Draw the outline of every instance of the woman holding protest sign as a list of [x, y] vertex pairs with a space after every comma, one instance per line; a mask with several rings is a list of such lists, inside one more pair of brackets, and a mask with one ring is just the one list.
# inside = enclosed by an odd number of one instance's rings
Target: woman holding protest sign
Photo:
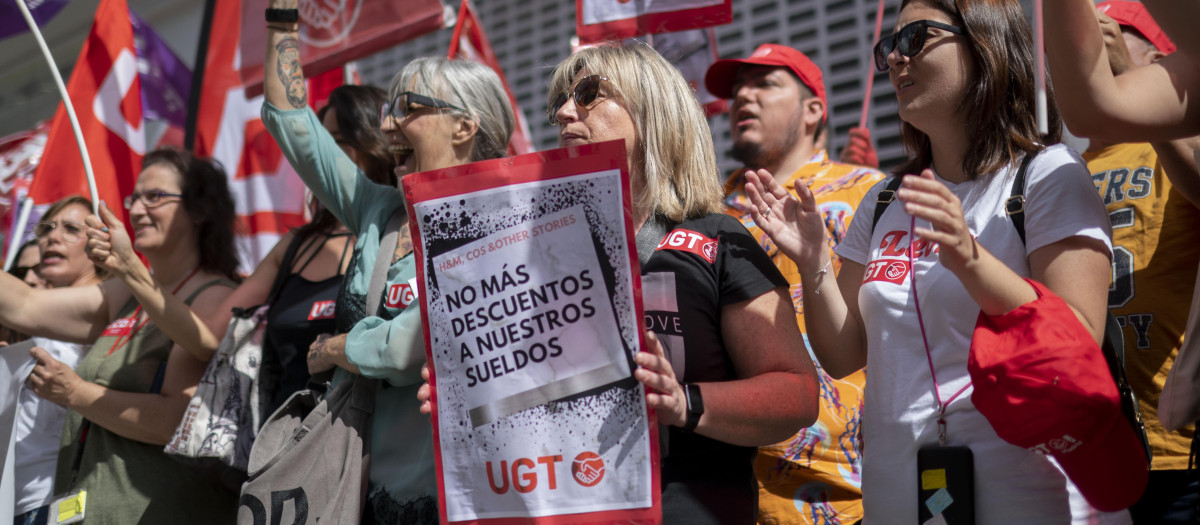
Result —
[[[647, 45], [596, 46], [581, 50], [557, 66], [550, 81], [549, 120], [558, 126], [561, 147], [623, 139], [629, 159], [634, 229], [658, 247], [642, 266], [643, 298], [660, 298], [664, 303], [645, 306], [673, 319], [668, 324], [655, 323], [650, 352], [638, 352], [635, 377], [653, 392], [647, 395], [666, 437], [662, 458], [662, 503], [664, 523], [754, 523], [757, 510], [757, 491], [752, 465], [757, 446], [778, 442], [814, 421], [817, 411], [817, 384], [814, 368], [801, 342], [783, 277], [741, 224], [722, 213], [721, 190], [711, 137], [703, 112], [691, 88], [678, 70]], [[682, 235], [702, 239], [702, 248], [688, 250], [688, 244], [669, 241]]]
[[[37, 395], [69, 409], [57, 463], [55, 495], [86, 489], [85, 515], [88, 523], [115, 524], [180, 521], [181, 516], [194, 523], [231, 522], [236, 511], [236, 496], [216, 487], [199, 473], [163, 454], [163, 446], [171, 437], [207, 364], [176, 345], [151, 321], [125, 284], [115, 278], [93, 285], [35, 291], [9, 275], [0, 275], [0, 322], [38, 336], [94, 345], [74, 370], [37, 348], [32, 352], [38, 362], [27, 382]], [[237, 263], [233, 241], [234, 208], [225, 174], [216, 163], [181, 150], [161, 149], [147, 153], [133, 193], [124, 200], [135, 229], [134, 245], [155, 269], [152, 286], [169, 289], [202, 315], [211, 315], [233, 288]]]
[[[414, 304], [415, 267], [407, 227], [401, 227], [401, 238], [388, 270], [385, 297], [378, 312], [365, 312], [367, 288], [385, 225], [394, 213], [404, 213], [404, 199], [400, 189], [371, 182], [354, 165], [306, 107], [307, 94], [301, 78], [296, 0], [272, 0], [269, 12], [263, 121], [299, 174], [320, 201], [357, 236], [351, 264], [337, 302], [336, 337], [318, 339], [309, 354], [309, 370], [315, 373], [337, 367], [334, 382], [346, 380], [353, 373], [385, 381], [377, 390], [370, 447], [370, 484], [363, 522], [437, 522], [436, 489], [432, 435], [428, 419], [419, 414], [415, 395], [425, 357], [419, 309]], [[504, 156], [515, 118], [498, 76], [482, 64], [427, 57], [411, 62], [395, 77], [389, 90], [389, 103], [383, 104], [381, 126], [399, 166], [396, 174], [439, 168]]]
[[[863, 493], [866, 522], [972, 518], [982, 523], [1063, 523], [1094, 518], [1059, 466], [1048, 457], [1001, 439], [1026, 428], [988, 419], [1016, 411], [1029, 421], [1070, 420], [1069, 413], [1036, 413], [1033, 400], [1005, 413], [988, 402], [1002, 381], [973, 382], [967, 361], [979, 358], [977, 343], [1002, 363], [1014, 352], [975, 328], [1037, 300], [1040, 308], [1045, 289], [1062, 298], [1055, 322], [1074, 342], [1042, 357], [1044, 362], [1061, 357], [1065, 363], [1063, 381], [1085, 374], [1083, 365], [1104, 361], [1096, 344], [1104, 330], [1111, 253], [1109, 219], [1080, 158], [1057, 141], [1062, 127], [1052, 100], [1049, 107], [1049, 135], [1041, 136], [1036, 125], [1035, 66], [1032, 32], [1018, 1], [904, 0], [894, 31], [875, 46], [875, 66], [889, 73], [895, 88], [906, 146], [912, 158], [865, 197], [838, 251], [843, 265], [836, 279], [820, 270], [828, 267], [824, 227], [810, 190], [797, 184], [798, 198], [790, 195], [765, 171], [747, 173], [755, 220], [802, 271], [808, 340], [825, 370], [837, 378], [866, 367], [868, 387], [865, 400]], [[1140, 449], [1106, 449], [1103, 434], [1075, 428], [1070, 433], [1093, 444], [1090, 464], [1103, 463], [1118, 481], [1067, 469], [1090, 502], [1108, 508], [1132, 495], [1113, 485], [1136, 482]], [[1127, 513], [1102, 516], [1102, 522], [1129, 522]], [[953, 502], [933, 497], [941, 488], [954, 495]], [[973, 493], [960, 480], [974, 471]], [[1019, 325], [1046, 338], [1051, 330]], [[1108, 378], [1103, 366], [1097, 383]]]

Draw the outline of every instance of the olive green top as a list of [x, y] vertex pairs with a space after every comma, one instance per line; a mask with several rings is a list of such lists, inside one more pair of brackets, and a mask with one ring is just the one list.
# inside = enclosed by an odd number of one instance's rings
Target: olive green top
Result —
[[[86, 523], [90, 525], [175, 524], [191, 523], [202, 524], [235, 523], [239, 496], [223, 489], [188, 466], [166, 455], [162, 445], [147, 444], [123, 437], [96, 424], [90, 424], [74, 489], [86, 489]], [[152, 323], [148, 322], [125, 343], [108, 355], [120, 338], [115, 335], [101, 335], [75, 370], [82, 379], [116, 391], [150, 393], [160, 369], [164, 368], [174, 343]], [[70, 488], [72, 467], [76, 458], [83, 418], [75, 411], [68, 410], [56, 469], [55, 494], [63, 494]], [[234, 287], [234, 283], [222, 278], [205, 283], [184, 301], [189, 304], [203, 291], [214, 285]], [[118, 319], [127, 319], [134, 315], [138, 303], [132, 298], [121, 310]]]

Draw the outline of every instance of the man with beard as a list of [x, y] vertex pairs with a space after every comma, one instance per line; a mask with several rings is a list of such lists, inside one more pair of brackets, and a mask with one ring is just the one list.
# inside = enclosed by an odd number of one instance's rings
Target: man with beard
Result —
[[[744, 170], [768, 170], [782, 186], [793, 192], [793, 182], [802, 181], [814, 192], [830, 235], [832, 250], [843, 237], [856, 207], [869, 188], [886, 177], [876, 169], [833, 162], [825, 151], [822, 138], [827, 118], [827, 104], [821, 70], [800, 51], [781, 45], [763, 44], [748, 58], [716, 61], [707, 71], [704, 83], [713, 95], [731, 99], [730, 120], [731, 137], [734, 143], [731, 155], [745, 165], [725, 183], [727, 213], [738, 218], [757, 239], [789, 282], [799, 328], [804, 329], [801, 276], [794, 262], [779, 251], [750, 217], [751, 204], [744, 191]], [[819, 365], [821, 412], [816, 424], [801, 431], [784, 443], [760, 448], [754, 468], [759, 482], [760, 523], [850, 524], [862, 518], [860, 482], [862, 397], [865, 371], [861, 370], [841, 380], [833, 380]], [[839, 264], [830, 251], [834, 267], [822, 270], [832, 280]]]

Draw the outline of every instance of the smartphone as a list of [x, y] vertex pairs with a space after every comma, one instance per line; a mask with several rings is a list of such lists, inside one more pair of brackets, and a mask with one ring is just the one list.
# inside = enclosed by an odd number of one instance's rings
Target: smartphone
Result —
[[975, 519], [973, 452], [967, 447], [957, 446], [930, 446], [918, 450], [918, 490], [919, 524], [974, 525]]

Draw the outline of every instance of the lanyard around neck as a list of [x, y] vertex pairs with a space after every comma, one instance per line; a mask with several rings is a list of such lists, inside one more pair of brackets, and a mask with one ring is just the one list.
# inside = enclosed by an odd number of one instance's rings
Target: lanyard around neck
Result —
[[[106, 357], [110, 356], [129, 342], [144, 325], [148, 323], [148, 319], [141, 321], [126, 334], [122, 334], [114, 343], [106, 355]], [[197, 265], [172, 292], [172, 296], [176, 294], [201, 270]], [[141, 306], [139, 302], [130, 318], [136, 320], [141, 312]]]
[[946, 423], [944, 417], [947, 406], [973, 385], [970, 381], [946, 400], [942, 400], [925, 328], [924, 328], [922, 315], [917, 294], [915, 261], [913, 256], [915, 240], [915, 217], [910, 216], [909, 240], [909, 246], [907, 250], [911, 288], [928, 364], [933, 382], [933, 390], [937, 404], [937, 418], [939, 444], [945, 446]]

